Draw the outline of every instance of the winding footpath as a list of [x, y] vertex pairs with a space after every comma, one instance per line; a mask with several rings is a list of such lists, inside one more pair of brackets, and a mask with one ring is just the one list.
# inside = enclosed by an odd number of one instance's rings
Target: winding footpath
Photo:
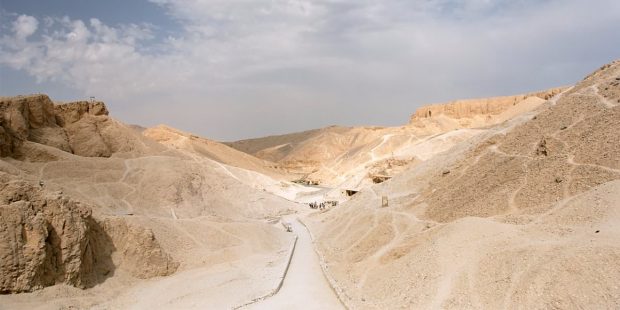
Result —
[[281, 288], [277, 294], [260, 302], [248, 306], [244, 309], [318, 309], [324, 310], [329, 309], [344, 309], [342, 305], [328, 283], [323, 274], [318, 256], [314, 250], [312, 241], [309, 233], [305, 227], [292, 217], [288, 217], [284, 220], [292, 224], [293, 231], [298, 237], [297, 243], [288, 272]]

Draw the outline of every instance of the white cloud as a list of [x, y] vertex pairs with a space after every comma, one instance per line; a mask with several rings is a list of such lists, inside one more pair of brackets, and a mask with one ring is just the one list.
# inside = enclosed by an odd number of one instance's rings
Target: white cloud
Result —
[[[35, 31], [23, 29], [34, 29], [25, 27], [20, 28], [16, 26], [14, 36], [3, 36], [0, 40], [0, 64], [4, 64], [14, 69], [26, 71], [40, 81], [49, 80], [61, 82], [89, 93], [97, 93], [112, 92], [111, 98], [120, 99], [132, 94], [138, 94], [144, 91], [145, 79], [142, 75], [151, 64], [152, 59], [137, 52], [136, 49], [142, 41], [149, 38], [150, 30], [134, 25], [127, 25], [120, 27], [110, 27], [95, 19], [91, 19], [88, 24], [83, 21], [65, 18], [46, 18], [44, 34], [39, 39], [24, 40]], [[37, 21], [32, 17], [20, 17], [14, 24], [25, 24], [24, 20]]]
[[23, 40], [35, 33], [38, 27], [38, 23], [37, 19], [31, 16], [25, 15], [20, 15], [13, 24], [13, 29], [15, 33], [15, 37], [20, 40]]
[[[0, 63], [27, 72], [38, 79], [58, 81], [118, 104], [116, 114], [130, 121], [149, 124], [166, 122], [213, 137], [239, 137], [303, 129], [335, 123], [403, 123], [418, 104], [458, 97], [496, 95], [547, 87], [574, 81], [590, 70], [620, 53], [617, 13], [620, 9], [620, 2], [613, 0], [588, 2], [576, 0], [523, 1], [453, 0], [423, 1], [245, 0], [152, 0], [182, 25], [182, 31], [161, 41], [154, 40], [156, 28], [148, 25], [107, 25], [99, 19], [84, 21], [67, 18], [44, 18], [41, 37], [33, 36], [39, 25], [33, 17], [21, 16], [14, 22], [14, 33], [0, 38]], [[177, 106], [171, 114], [170, 104]], [[278, 122], [273, 121], [274, 114], [279, 116]]]

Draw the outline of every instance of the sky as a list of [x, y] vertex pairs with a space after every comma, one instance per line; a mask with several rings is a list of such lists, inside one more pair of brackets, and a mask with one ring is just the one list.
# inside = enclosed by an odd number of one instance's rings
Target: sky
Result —
[[165, 124], [209, 138], [226, 141], [299, 131], [332, 125], [355, 126], [396, 126], [405, 124], [414, 110], [422, 105], [458, 99], [517, 94], [573, 84], [602, 65], [620, 57], [620, 0], [314, 0], [6, 0], [0, 0], [0, 97], [43, 92], [56, 101], [84, 100], [92, 96], [107, 103], [112, 116], [126, 123], [147, 126]]

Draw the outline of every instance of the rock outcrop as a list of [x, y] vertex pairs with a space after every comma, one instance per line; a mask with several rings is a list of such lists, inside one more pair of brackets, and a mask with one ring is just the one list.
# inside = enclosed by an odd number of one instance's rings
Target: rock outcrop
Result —
[[16, 149], [21, 145], [21, 141], [15, 138], [7, 125], [6, 125], [4, 120], [0, 118], [0, 157], [5, 157], [10, 156], [15, 153]]
[[47, 95], [36, 95], [0, 98], [0, 157], [20, 157], [25, 155], [21, 148], [25, 141], [33, 142], [53, 147], [72, 154], [88, 157], [110, 157], [113, 153], [130, 151], [146, 147], [144, 143], [136, 141], [142, 138], [140, 133], [127, 126], [119, 123], [108, 116], [108, 110], [103, 102], [94, 102], [80, 101], [55, 105]]
[[164, 276], [169, 275], [175, 272], [179, 266], [160, 246], [152, 230], [139, 225], [129, 223], [123, 218], [114, 217], [105, 219], [100, 223], [101, 232], [110, 238], [114, 248], [102, 247], [108, 251], [105, 255], [109, 255], [113, 258], [114, 265], [123, 270], [138, 278], [145, 279], [157, 276]]
[[55, 107], [56, 117], [59, 125], [63, 127], [68, 137], [69, 143], [74, 154], [82, 156], [97, 157], [109, 157], [114, 151], [109, 143], [106, 142], [102, 136], [101, 130], [111, 121], [108, 116], [108, 110], [102, 102], [92, 102], [80, 101], [59, 105]]
[[104, 220], [100, 223], [93, 218], [90, 206], [68, 198], [59, 192], [50, 192], [29, 183], [1, 173], [0, 178], [0, 264], [0, 293], [26, 292], [61, 283], [82, 288], [89, 287], [110, 276], [116, 268], [124, 269], [136, 277], [143, 278], [169, 274], [175, 271], [178, 265], [161, 249], [152, 232], [148, 230], [128, 225], [121, 219]]
[[99, 133], [97, 122], [106, 122], [107, 110], [102, 102], [78, 102], [59, 105], [55, 105], [47, 95], [37, 94], [39, 95], [22, 96], [0, 99], [0, 124], [2, 128], [0, 135], [2, 144], [0, 156], [19, 156], [19, 147], [25, 141], [30, 141], [54, 147], [64, 151], [84, 156], [110, 156], [111, 152], [109, 147], [105, 144]]
[[427, 105], [420, 108], [411, 116], [410, 124], [420, 119], [435, 117], [443, 115], [456, 119], [465, 118], [471, 118], [477, 116], [498, 115], [510, 108], [531, 97], [536, 97], [545, 100], [547, 100], [566, 89], [564, 88], [554, 88], [549, 90], [522, 95], [495, 97], [489, 98], [473, 99], [457, 100], [444, 103]]
[[[0, 188], [0, 219], [0, 289], [0, 293], [22, 292], [62, 283], [84, 288], [95, 273], [94, 267], [98, 262], [95, 253], [90, 243], [88, 234], [94, 224], [90, 209], [60, 195], [46, 193], [23, 181], [15, 181], [3, 176]], [[104, 274], [111, 270], [103, 270]]]
[[69, 144], [64, 130], [57, 124], [55, 116], [54, 105], [47, 95], [32, 95], [0, 99], [0, 156], [4, 157], [16, 155], [21, 145], [24, 141], [31, 141], [48, 145], [58, 148], [65, 151], [70, 151]]

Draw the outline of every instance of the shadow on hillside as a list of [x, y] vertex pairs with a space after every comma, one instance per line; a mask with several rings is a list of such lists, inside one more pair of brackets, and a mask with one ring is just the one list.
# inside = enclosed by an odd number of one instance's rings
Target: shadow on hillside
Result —
[[111, 238], [101, 225], [101, 224], [91, 217], [89, 220], [89, 230], [86, 247], [83, 252], [82, 265], [82, 288], [90, 288], [102, 283], [107, 279], [113, 276], [115, 271], [115, 266], [112, 259], [112, 254], [116, 249]]

